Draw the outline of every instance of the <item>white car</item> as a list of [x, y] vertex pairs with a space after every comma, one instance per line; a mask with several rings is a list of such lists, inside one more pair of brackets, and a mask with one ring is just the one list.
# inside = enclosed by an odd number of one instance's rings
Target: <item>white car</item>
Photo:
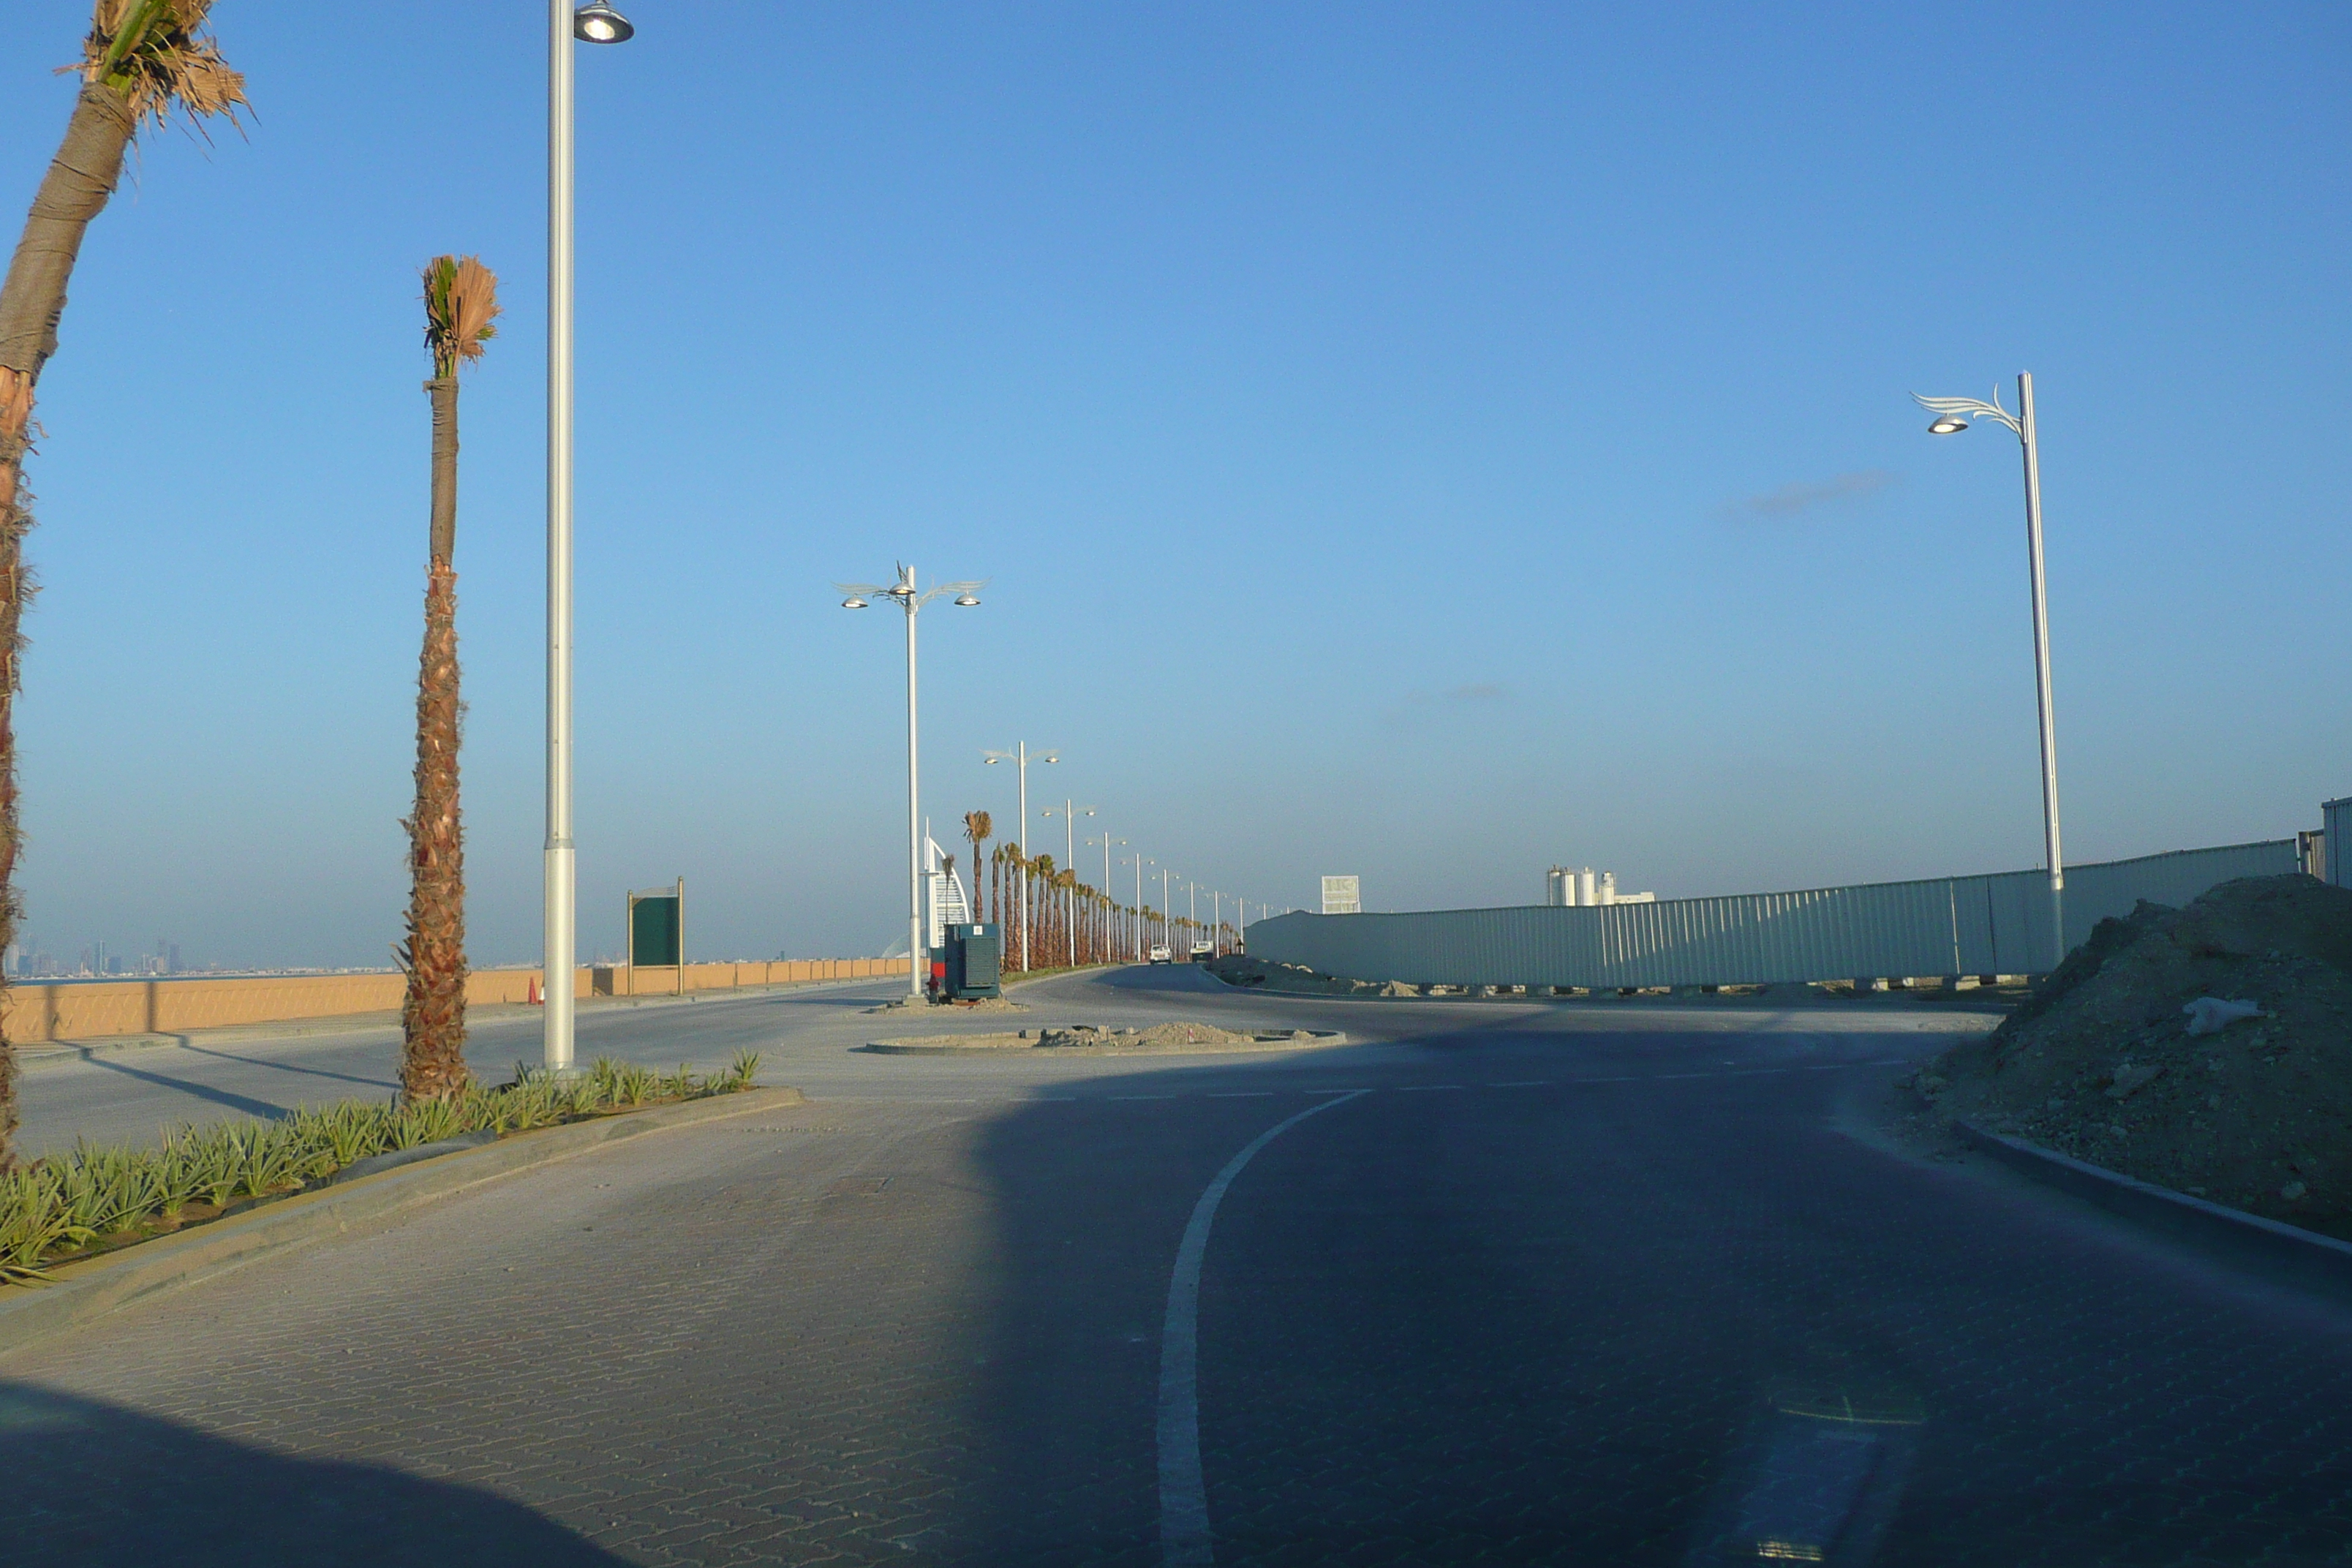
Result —
[[1153, 944], [1149, 951], [1149, 963], [1152, 964], [1164, 964], [1172, 963], [1171, 950], [1166, 944]]

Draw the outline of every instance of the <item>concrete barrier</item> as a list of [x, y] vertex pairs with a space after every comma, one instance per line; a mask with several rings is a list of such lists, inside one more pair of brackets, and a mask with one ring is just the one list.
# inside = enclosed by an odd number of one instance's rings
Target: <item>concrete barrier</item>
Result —
[[[22, 1044], [161, 1033], [397, 1011], [404, 998], [405, 976], [396, 973], [365, 974], [162, 978], [85, 983], [19, 982], [9, 987], [0, 1016], [8, 1041]], [[847, 959], [688, 964], [682, 987], [688, 991], [743, 988], [902, 974], [904, 960]], [[572, 977], [574, 996], [667, 994], [680, 988], [676, 968], [630, 970], [625, 967], [581, 967]], [[535, 968], [476, 971], [467, 977], [467, 1002], [477, 1005], [525, 1003], [541, 971]]]

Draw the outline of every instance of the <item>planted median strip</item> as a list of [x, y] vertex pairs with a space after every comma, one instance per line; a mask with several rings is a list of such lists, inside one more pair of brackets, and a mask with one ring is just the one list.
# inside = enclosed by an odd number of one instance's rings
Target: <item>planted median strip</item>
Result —
[[57, 1266], [118, 1250], [399, 1163], [398, 1156], [446, 1145], [448, 1151], [512, 1134], [750, 1089], [760, 1065], [758, 1053], [741, 1052], [724, 1071], [698, 1076], [682, 1064], [673, 1074], [602, 1059], [578, 1079], [561, 1079], [518, 1067], [514, 1081], [496, 1089], [477, 1086], [449, 1099], [399, 1105], [354, 1101], [298, 1110], [283, 1121], [232, 1122], [173, 1131], [158, 1149], [79, 1145], [71, 1155], [44, 1160], [0, 1177], [0, 1286], [40, 1286]]

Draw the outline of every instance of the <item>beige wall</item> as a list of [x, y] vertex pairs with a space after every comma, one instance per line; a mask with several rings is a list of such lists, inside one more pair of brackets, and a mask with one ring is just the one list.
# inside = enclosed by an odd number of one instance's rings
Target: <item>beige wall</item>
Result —
[[[17, 1043], [87, 1039], [399, 1010], [406, 982], [401, 973], [380, 974], [168, 979], [67, 984], [21, 983], [8, 989], [0, 1017], [7, 1040]], [[903, 973], [904, 960], [856, 959], [688, 965], [685, 989], [700, 991]], [[629, 969], [580, 968], [574, 974], [574, 995], [664, 994], [677, 988], [676, 969], [639, 969], [633, 984]], [[478, 971], [468, 976], [467, 999], [473, 1004], [523, 1003], [540, 972], [536, 969]]]

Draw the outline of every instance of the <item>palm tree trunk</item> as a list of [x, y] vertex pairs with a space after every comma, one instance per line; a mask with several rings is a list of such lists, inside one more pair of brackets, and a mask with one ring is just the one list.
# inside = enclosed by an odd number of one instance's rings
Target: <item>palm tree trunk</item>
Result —
[[403, 1096], [413, 1100], [442, 1098], [463, 1090], [471, 1079], [465, 1062], [466, 977], [462, 826], [459, 797], [460, 686], [456, 628], [456, 574], [453, 569], [457, 454], [457, 383], [454, 374], [425, 383], [433, 405], [430, 559], [418, 694], [415, 808], [406, 825], [411, 839], [412, 899], [408, 918], [408, 981], [403, 1013], [405, 1045], [402, 1071]]
[[[69, 278], [88, 226], [105, 205], [117, 184], [137, 119], [124, 96], [100, 84], [84, 84], [58, 153], [38, 188], [0, 294], [0, 953], [12, 944], [22, 907], [13, 879], [21, 845], [12, 702], [21, 685], [22, 617], [35, 590], [23, 559], [23, 542], [33, 521], [22, 475], [38, 376], [54, 351]], [[0, 1172], [12, 1168], [18, 1118], [16, 1049], [0, 1028]], [[5, 1005], [6, 976], [0, 972], [0, 1005]]]

